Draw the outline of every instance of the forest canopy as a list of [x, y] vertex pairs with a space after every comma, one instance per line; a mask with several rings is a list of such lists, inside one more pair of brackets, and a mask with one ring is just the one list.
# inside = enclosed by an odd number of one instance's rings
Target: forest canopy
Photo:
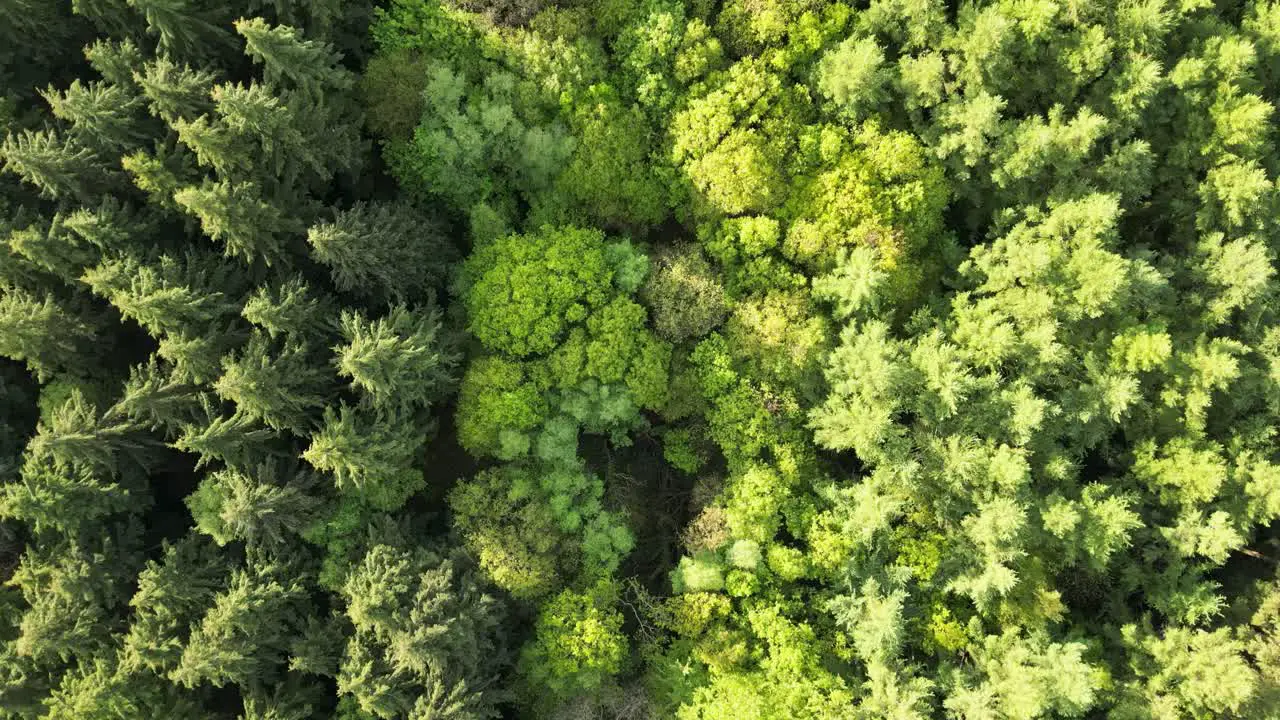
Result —
[[364, 0], [0, 0], [0, 717], [18, 720], [562, 720], [1280, 719], [1280, 0]]

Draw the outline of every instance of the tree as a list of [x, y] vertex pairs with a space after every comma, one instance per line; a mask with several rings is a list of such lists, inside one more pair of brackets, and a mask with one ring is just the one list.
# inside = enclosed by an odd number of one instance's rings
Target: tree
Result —
[[316, 98], [320, 98], [323, 93], [350, 89], [355, 81], [351, 73], [339, 65], [340, 57], [328, 43], [303, 40], [296, 28], [282, 25], [271, 27], [261, 17], [249, 20], [241, 19], [234, 23], [235, 30], [246, 40], [246, 53], [258, 64], [263, 65], [263, 78], [269, 84], [284, 86], [286, 80], [288, 85]]
[[627, 641], [621, 631], [622, 615], [611, 606], [615, 591], [607, 585], [598, 585], [586, 592], [566, 590], [547, 603], [540, 613], [535, 626], [533, 642], [525, 648], [520, 659], [520, 671], [529, 685], [527, 702], [536, 705], [551, 706], [582, 694], [598, 692], [606, 682], [619, 672], [628, 653]]
[[74, 662], [76, 658], [87, 660], [100, 655], [113, 645], [112, 631], [116, 614], [127, 600], [132, 578], [142, 561], [136, 550], [137, 538], [117, 527], [110, 527], [90, 544], [82, 545], [65, 540], [50, 542], [24, 553], [9, 582], [20, 590], [25, 604], [12, 646], [18, 656], [28, 658], [45, 671]]
[[218, 51], [229, 48], [232, 39], [229, 32], [223, 27], [225, 16], [211, 8], [202, 8], [190, 0], [128, 0], [130, 6], [142, 14], [146, 21], [148, 34], [157, 36], [162, 49], [176, 56], [195, 58], [205, 54], [217, 55]]
[[71, 124], [76, 139], [109, 157], [113, 153], [121, 153], [142, 143], [149, 136], [140, 122], [143, 100], [129, 89], [113, 83], [93, 83], [85, 85], [76, 80], [65, 90], [59, 92], [49, 88], [42, 95], [50, 105], [54, 116]]
[[280, 282], [259, 287], [245, 303], [241, 315], [252, 324], [265, 330], [272, 341], [282, 337], [317, 346], [325, 345], [334, 328], [332, 305], [328, 297], [316, 291], [300, 276], [293, 275]]
[[432, 712], [493, 716], [504, 692], [493, 683], [510, 661], [503, 640], [503, 607], [496, 599], [485, 593], [459, 554], [443, 555], [425, 549], [408, 550], [393, 545], [381, 544], [371, 546], [349, 575], [341, 591], [347, 603], [346, 613], [356, 631], [348, 641], [338, 675], [339, 695], [352, 697], [363, 711], [379, 719], [408, 714], [430, 717]]
[[198, 465], [204, 465], [218, 460], [234, 466], [249, 466], [262, 459], [263, 453], [271, 454], [275, 451], [271, 445], [279, 436], [277, 432], [262, 426], [260, 422], [242, 412], [229, 415], [219, 414], [206, 396], [202, 401], [201, 415], [193, 422], [182, 427], [178, 437], [173, 444], [177, 449], [196, 453], [200, 456]]
[[370, 321], [359, 315], [344, 312], [341, 320], [343, 337], [346, 343], [336, 348], [338, 375], [351, 378], [353, 386], [359, 389], [372, 407], [382, 410], [425, 408], [448, 393], [453, 387], [458, 356], [453, 353], [443, 332], [439, 310], [433, 306], [411, 309], [402, 305], [392, 307], [385, 317]]
[[326, 406], [321, 427], [311, 438], [310, 444], [301, 456], [314, 467], [333, 474], [339, 492], [357, 495], [374, 507], [390, 510], [400, 507], [408, 497], [422, 488], [426, 482], [418, 460], [425, 437], [425, 431], [403, 417], [393, 413], [365, 410], [344, 405], [336, 409]]
[[221, 546], [234, 541], [243, 541], [250, 547], [283, 547], [311, 524], [321, 502], [310, 493], [316, 480], [307, 474], [280, 472], [275, 463], [267, 462], [250, 474], [236, 469], [224, 470], [206, 475], [195, 492], [185, 499], [198, 528]]
[[580, 467], [551, 467], [544, 465], [508, 465], [496, 470], [480, 472], [474, 479], [458, 486], [450, 495], [450, 503], [459, 530], [489, 576], [498, 585], [520, 598], [538, 598], [557, 588], [568, 576], [579, 574], [587, 578], [608, 577], [634, 545], [634, 539], [619, 516], [603, 507], [603, 482]]
[[586, 319], [591, 310], [603, 304], [609, 295], [612, 274], [606, 265], [603, 234], [574, 228], [557, 229], [548, 227], [526, 236], [511, 235], [478, 248], [463, 266], [468, 285], [466, 300], [470, 321], [469, 330], [488, 347], [519, 358], [551, 351], [562, 337], [569, 325]]
[[212, 386], [220, 397], [235, 403], [238, 412], [254, 419], [258, 419], [273, 429], [303, 434], [314, 426], [324, 402], [328, 377], [307, 346], [287, 341], [277, 350], [265, 333], [255, 332], [240, 352], [223, 358], [223, 373]]
[[232, 266], [210, 255], [191, 253], [184, 256], [164, 255], [157, 258], [141, 257], [132, 254], [106, 257], [102, 262], [84, 272], [80, 280], [95, 293], [107, 300], [124, 316], [136, 321], [155, 337], [192, 333], [202, 335], [239, 313], [238, 297], [243, 288], [243, 280], [236, 277]]
[[685, 246], [655, 257], [654, 268], [640, 294], [653, 313], [653, 323], [659, 335], [673, 343], [701, 337], [714, 329], [725, 319], [729, 302], [724, 289], [716, 279], [713, 268], [696, 246]]
[[884, 68], [885, 54], [873, 38], [850, 37], [826, 53], [818, 63], [816, 80], [819, 92], [838, 107], [840, 112], [855, 121], [866, 117], [875, 111], [886, 98], [888, 87], [893, 78], [891, 71]]
[[299, 616], [305, 612], [306, 587], [283, 566], [267, 565], [234, 571], [226, 589], [217, 595], [213, 603], [194, 626], [177, 666], [170, 675], [174, 682], [186, 687], [193, 687], [206, 682], [217, 688], [230, 682], [245, 685], [271, 680], [282, 672], [288, 645], [299, 628]]
[[70, 137], [64, 137], [52, 130], [38, 132], [24, 130], [20, 133], [9, 133], [0, 147], [0, 157], [4, 162], [4, 168], [39, 189], [43, 195], [53, 198], [87, 199], [96, 191], [108, 182], [109, 172], [99, 156], [90, 149]]
[[40, 297], [16, 288], [6, 290], [0, 298], [0, 355], [22, 362], [41, 379], [46, 379], [58, 372], [66, 371], [88, 375], [93, 365], [89, 358], [89, 350], [98, 337], [94, 324], [57, 302], [50, 296]]
[[281, 262], [285, 256], [284, 235], [300, 232], [301, 227], [297, 220], [286, 215], [280, 209], [264, 199], [258, 186], [251, 183], [214, 182], [207, 179], [200, 187], [186, 187], [174, 193], [173, 199], [183, 210], [198, 218], [205, 233], [225, 245], [225, 256], [238, 258], [248, 263], [260, 262], [270, 265]]
[[133, 71], [133, 78], [150, 104], [150, 112], [181, 131], [185, 122], [194, 120], [212, 109], [211, 92], [217, 77], [214, 72], [175, 63], [166, 54], [142, 64], [140, 69]]
[[429, 290], [440, 287], [455, 251], [436, 223], [405, 204], [384, 204], [372, 205], [359, 203], [347, 211], [338, 213], [333, 221], [312, 226], [308, 232], [308, 239], [314, 257], [329, 268], [331, 276], [339, 289], [367, 297], [400, 301], [424, 300]]
[[1258, 676], [1242, 655], [1243, 647], [1226, 628], [1210, 631], [1171, 626], [1161, 636], [1135, 626], [1125, 626], [1125, 642], [1136, 644], [1140, 648], [1133, 658], [1134, 679], [1124, 686], [1120, 709], [1126, 711], [1146, 707], [1165, 712], [1188, 711], [1194, 713], [1236, 713], [1257, 692]]

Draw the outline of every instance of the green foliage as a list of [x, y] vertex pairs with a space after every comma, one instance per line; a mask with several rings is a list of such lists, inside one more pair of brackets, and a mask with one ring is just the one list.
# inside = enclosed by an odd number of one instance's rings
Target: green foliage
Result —
[[600, 479], [580, 468], [511, 464], [496, 470], [483, 472], [454, 489], [450, 501], [458, 527], [483, 568], [496, 584], [519, 597], [540, 598], [570, 575], [591, 578], [608, 577], [634, 545], [634, 538], [617, 514], [603, 508], [604, 486]]
[[385, 317], [371, 322], [357, 314], [344, 314], [341, 319], [344, 344], [336, 348], [338, 375], [348, 378], [372, 407], [381, 410], [393, 410], [399, 408], [424, 408], [449, 392], [454, 382], [454, 369], [458, 360], [441, 336], [442, 326], [439, 310], [434, 307], [411, 309], [397, 304]]
[[525, 649], [520, 659], [520, 669], [530, 687], [528, 691], [537, 701], [551, 706], [582, 694], [596, 692], [614, 675], [620, 671], [628, 651], [626, 638], [622, 633], [622, 615], [610, 605], [616, 591], [606, 585], [598, 585], [586, 592], [564, 591], [544, 605], [534, 629], [534, 640]]
[[448, 240], [429, 219], [406, 205], [372, 205], [358, 204], [349, 210], [339, 213], [332, 223], [323, 223], [310, 227], [308, 238], [314, 257], [329, 268], [334, 282], [341, 290], [376, 299], [418, 300], [441, 285], [453, 256]]
[[880, 0], [853, 4], [795, 0], [393, 0], [389, 3], [285, 0], [8, 0], [0, 3], [0, 717], [22, 720], [220, 719], [635, 718], [805, 720], [1272, 718], [1280, 704], [1280, 596], [1274, 576], [1280, 515], [1280, 353], [1275, 108], [1280, 87], [1280, 6], [1273, 0], [1220, 3]]
[[652, 311], [654, 328], [665, 339], [675, 342], [701, 337], [717, 327], [726, 318], [728, 302], [724, 289], [715, 279], [713, 269], [704, 256], [696, 247], [682, 247], [656, 258], [654, 268], [642, 293], [643, 298]]
[[426, 435], [417, 426], [394, 413], [343, 406], [336, 410], [327, 406], [321, 427], [311, 438], [310, 444], [302, 453], [302, 457], [315, 468], [333, 475], [336, 486], [340, 492], [358, 495], [372, 506], [389, 510], [400, 506], [411, 495], [426, 485], [418, 459]]
[[484, 591], [459, 557], [444, 557], [422, 549], [410, 550], [382, 543], [371, 547], [352, 571], [341, 591], [347, 604], [346, 613], [355, 630], [345, 648], [337, 677], [339, 696], [353, 698], [363, 712], [380, 719], [410, 715], [424, 717], [458, 714], [464, 717], [493, 717], [504, 691], [491, 685], [492, 676], [508, 662], [503, 644], [501, 605]]
[[186, 500], [198, 529], [211, 537], [220, 547], [238, 539], [250, 546], [283, 546], [310, 524], [317, 509], [318, 500], [308, 492], [315, 483], [311, 477], [301, 474], [281, 479], [274, 464], [264, 464], [251, 474], [232, 469], [211, 473]]
[[467, 303], [471, 332], [489, 348], [518, 358], [549, 352], [559, 343], [570, 325], [585, 320], [589, 314], [607, 301], [612, 275], [605, 261], [603, 234], [574, 228], [556, 229], [548, 227], [532, 234], [507, 236], [478, 248], [465, 263], [464, 272], [468, 278]]

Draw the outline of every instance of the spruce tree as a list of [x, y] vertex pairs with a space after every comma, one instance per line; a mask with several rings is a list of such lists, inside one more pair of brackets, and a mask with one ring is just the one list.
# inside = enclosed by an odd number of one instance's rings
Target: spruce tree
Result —
[[69, 123], [72, 128], [72, 136], [83, 145], [94, 149], [105, 157], [122, 153], [142, 145], [152, 134], [142, 121], [141, 112], [145, 101], [129, 87], [111, 83], [96, 83], [83, 84], [76, 80], [66, 90], [58, 91], [51, 88], [41, 94], [50, 105], [54, 116]]
[[192, 121], [212, 109], [211, 91], [218, 75], [209, 70], [197, 69], [175, 63], [165, 54], [152, 60], [148, 61], [133, 70], [132, 78], [138, 85], [149, 103], [150, 112], [176, 128], [182, 128], [178, 121]]
[[97, 328], [85, 319], [47, 295], [42, 298], [24, 290], [13, 288], [0, 293], [0, 355], [23, 363], [41, 379], [48, 379], [60, 371], [84, 375], [92, 374], [97, 363], [91, 359], [91, 351], [99, 337]]
[[334, 221], [313, 225], [308, 232], [308, 240], [314, 257], [329, 268], [331, 276], [339, 289], [364, 297], [409, 301], [424, 299], [429, 289], [441, 286], [454, 251], [438, 225], [409, 206], [384, 204], [370, 205], [359, 203], [349, 210], [338, 213]]
[[238, 412], [261, 421], [275, 429], [304, 433], [316, 423], [326, 395], [328, 373], [304, 344], [287, 342], [277, 350], [264, 332], [254, 332], [247, 343], [237, 354], [223, 358], [223, 374], [213, 385], [214, 390], [221, 398], [235, 403]]
[[238, 258], [248, 263], [262, 262], [268, 266], [283, 262], [286, 256], [286, 236], [300, 230], [299, 223], [263, 197], [261, 189], [253, 183], [212, 182], [207, 180], [202, 186], [183, 188], [174, 194], [174, 201], [187, 212], [199, 219], [203, 230], [207, 235], [223, 244], [226, 256]]
[[443, 335], [443, 329], [439, 310], [433, 307], [411, 309], [398, 304], [384, 317], [371, 321], [358, 314], [344, 313], [341, 320], [344, 344], [337, 347], [336, 365], [339, 375], [349, 378], [371, 406], [379, 410], [425, 408], [449, 392], [454, 383], [458, 358]]
[[177, 667], [169, 674], [174, 683], [192, 688], [205, 682], [219, 688], [231, 683], [247, 686], [278, 681], [284, 672], [288, 645], [299, 628], [299, 617], [306, 612], [307, 590], [291, 568], [279, 565], [262, 565], [234, 571], [225, 590], [216, 596], [212, 604], [194, 626]]
[[17, 175], [40, 190], [42, 194], [55, 199], [67, 198], [85, 201], [93, 196], [94, 191], [105, 186], [109, 173], [101, 158], [90, 149], [71, 137], [65, 137], [52, 130], [35, 131], [24, 130], [16, 134], [11, 132], [0, 146], [0, 160], [4, 160], [4, 169]]
[[235, 22], [235, 29], [246, 41], [246, 52], [255, 63], [263, 66], [263, 77], [267, 84], [298, 89], [317, 100], [327, 92], [347, 90], [352, 87], [354, 79], [351, 73], [339, 65], [340, 55], [327, 43], [303, 39], [298, 29], [283, 25], [271, 26], [260, 17], [249, 20], [242, 19]]
[[387, 510], [398, 508], [407, 498], [425, 485], [425, 479], [419, 461], [426, 433], [406, 415], [358, 408], [342, 405], [337, 409], [325, 407], [323, 423], [302, 455], [313, 467], [333, 475], [338, 491], [362, 498], [373, 507]]
[[222, 51], [230, 48], [233, 41], [231, 35], [224, 26], [227, 18], [224, 10], [220, 12], [193, 0], [128, 0], [130, 6], [135, 9], [145, 18], [148, 34], [157, 37], [161, 49], [175, 56], [194, 59], [211, 55], [215, 57]]

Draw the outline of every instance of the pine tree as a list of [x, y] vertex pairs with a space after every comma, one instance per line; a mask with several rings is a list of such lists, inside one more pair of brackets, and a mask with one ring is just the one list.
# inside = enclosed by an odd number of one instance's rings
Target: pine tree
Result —
[[[63, 216], [62, 225], [98, 251], [123, 253], [146, 246], [152, 238], [155, 227], [153, 216], [144, 209], [140, 210], [123, 203], [111, 196], [106, 196], [97, 207], [80, 207]], [[70, 275], [74, 278], [81, 273], [77, 272]]]
[[43, 537], [55, 536], [74, 537], [99, 531], [109, 516], [143, 511], [149, 507], [145, 493], [130, 492], [129, 488], [117, 482], [102, 469], [83, 464], [69, 465], [55, 462], [48, 454], [33, 454], [28, 456], [22, 467], [20, 479], [0, 485], [0, 517], [21, 522]]
[[206, 714], [196, 694], [186, 692], [161, 678], [146, 672], [133, 673], [121, 668], [112, 659], [96, 658], [82, 663], [62, 677], [62, 681], [46, 701], [48, 720], [113, 720], [120, 717], [176, 717], [201, 718]]
[[0, 355], [23, 363], [42, 380], [64, 371], [89, 376], [97, 363], [91, 359], [91, 350], [99, 339], [97, 329], [83, 318], [57, 302], [50, 295], [42, 298], [15, 287], [0, 293]]
[[305, 345], [286, 341], [279, 350], [274, 349], [275, 344], [263, 332], [254, 332], [245, 346], [236, 354], [223, 359], [223, 374], [213, 385], [214, 391], [224, 399], [234, 402], [239, 413], [261, 421], [275, 429], [304, 433], [317, 422], [319, 409], [323, 407], [328, 375]]
[[424, 473], [418, 463], [426, 432], [406, 417], [388, 413], [376, 412], [342, 405], [338, 410], [326, 407], [322, 427], [311, 437], [311, 443], [302, 455], [315, 468], [333, 474], [338, 491], [363, 497], [373, 507], [388, 510], [400, 507], [407, 498], [425, 485]]
[[412, 310], [402, 305], [392, 306], [387, 316], [371, 321], [356, 313], [344, 313], [341, 320], [345, 344], [337, 347], [336, 365], [341, 376], [351, 378], [353, 386], [360, 390], [371, 406], [381, 411], [393, 411], [399, 408], [425, 408], [449, 392], [455, 381], [458, 358], [442, 336], [442, 325], [439, 310], [434, 307]]
[[151, 444], [139, 428], [122, 417], [104, 417], [79, 389], [73, 389], [67, 400], [55, 408], [41, 425], [27, 448], [33, 457], [49, 457], [59, 466], [68, 468], [85, 467], [111, 475], [119, 472], [121, 455], [126, 455], [137, 463], [145, 465], [147, 447]]
[[307, 233], [313, 256], [329, 268], [331, 276], [339, 289], [366, 297], [407, 301], [425, 299], [428, 290], [440, 286], [455, 252], [436, 223], [403, 204], [357, 204], [349, 210], [338, 213], [334, 221], [313, 225]]
[[279, 208], [264, 199], [258, 186], [251, 183], [212, 182], [207, 180], [202, 186], [181, 189], [174, 194], [174, 201], [186, 211], [199, 219], [205, 234], [222, 243], [227, 256], [236, 257], [248, 263], [262, 262], [269, 266], [286, 260], [284, 236], [301, 231], [298, 221], [288, 216]]
[[85, 267], [97, 263], [100, 253], [77, 233], [72, 233], [66, 224], [66, 217], [58, 213], [50, 222], [34, 224], [10, 234], [9, 247], [13, 252], [46, 271], [63, 278], [75, 278]]
[[236, 136], [234, 132], [211, 114], [202, 114], [191, 121], [181, 117], [172, 120], [172, 124], [180, 142], [194, 154], [195, 158], [201, 166], [213, 168], [221, 178], [245, 178], [253, 176], [255, 147]]
[[304, 129], [305, 120], [300, 116], [296, 107], [274, 87], [258, 83], [245, 84], [224, 84], [214, 87], [213, 96], [218, 114], [218, 124], [226, 129], [229, 140], [234, 146], [249, 154], [255, 173], [264, 179], [276, 176], [286, 177], [286, 185], [299, 175], [300, 166], [310, 165], [313, 170], [323, 174], [323, 162], [319, 156], [327, 149], [311, 145]]
[[352, 74], [340, 66], [341, 56], [327, 43], [304, 40], [296, 28], [285, 26], [270, 26], [261, 18], [236, 20], [235, 29], [246, 41], [246, 52], [255, 63], [263, 65], [263, 79], [270, 85], [295, 88], [316, 99], [329, 92], [350, 90], [354, 81]]
[[[85, 49], [86, 58], [92, 66], [109, 84], [135, 90], [137, 86], [134, 78], [135, 68], [142, 66], [144, 62], [142, 52], [134, 41], [128, 38], [121, 40], [113, 40], [99, 39]], [[100, 3], [104, 5], [118, 4], [119, 8], [126, 8], [125, 0], [73, 0], [73, 8], [77, 14], [84, 14], [83, 10], [87, 5]], [[104, 14], [111, 11], [104, 10]], [[127, 33], [114, 33], [118, 35]]]
[[115, 418], [127, 418], [138, 425], [152, 430], [163, 429], [169, 434], [175, 433], [181, 426], [195, 422], [201, 407], [198, 387], [182, 380], [169, 368], [164, 367], [156, 356], [151, 356], [146, 364], [137, 365], [130, 369], [130, 375], [118, 400], [107, 412], [107, 416]]
[[276, 284], [262, 286], [246, 301], [242, 314], [245, 319], [266, 331], [270, 339], [285, 338], [318, 346], [327, 346], [336, 324], [333, 317], [335, 313], [327, 297], [312, 290], [302, 277], [294, 275]]
[[134, 186], [146, 194], [152, 208], [176, 215], [182, 212], [172, 197], [178, 190], [194, 181], [197, 174], [195, 158], [182, 145], [172, 146], [158, 142], [152, 151], [139, 151], [122, 158], [121, 164], [131, 177]]
[[135, 549], [137, 540], [130, 531], [110, 528], [91, 537], [90, 544], [83, 546], [68, 542], [49, 542], [28, 550], [9, 582], [20, 589], [28, 608], [23, 614], [14, 646], [18, 655], [30, 658], [47, 669], [58, 664], [99, 656], [112, 647], [113, 619], [127, 600], [134, 575], [142, 561]]
[[218, 461], [237, 467], [251, 467], [276, 453], [273, 443], [279, 436], [277, 432], [263, 426], [256, 420], [244, 414], [220, 415], [206, 404], [203, 418], [183, 427], [180, 435], [173, 444], [178, 449], [200, 455], [199, 466]]

